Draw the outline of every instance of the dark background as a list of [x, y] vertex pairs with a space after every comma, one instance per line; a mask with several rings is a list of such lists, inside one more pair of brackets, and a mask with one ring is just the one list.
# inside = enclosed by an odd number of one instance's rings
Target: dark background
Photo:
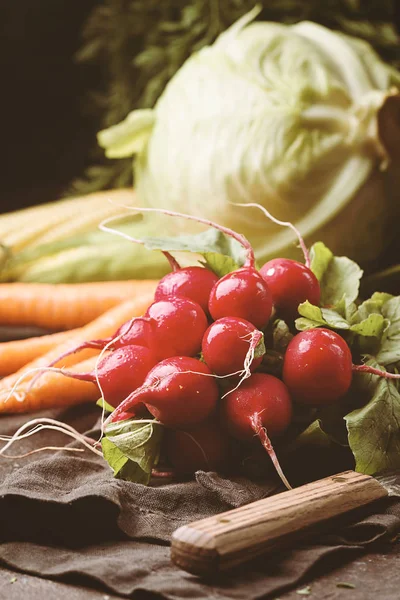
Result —
[[97, 128], [94, 120], [85, 106], [85, 95], [98, 75], [94, 69], [76, 62], [73, 57], [82, 44], [81, 35], [82, 27], [93, 7], [101, 3], [97, 0], [0, 0], [0, 32], [1, 120], [0, 135], [2, 151], [1, 166], [0, 212], [56, 199], [65, 192], [71, 180], [83, 170], [89, 160], [88, 156]]
[[[107, 90], [107, 69], [94, 64], [78, 62], [76, 56], [83, 43], [83, 28], [94, 8], [111, 3], [107, 0], [0, 0], [0, 99], [1, 119], [0, 136], [2, 152], [1, 165], [0, 212], [57, 199], [68, 191], [72, 181], [83, 173], [91, 161], [91, 153], [96, 144], [95, 135], [99, 127], [99, 116], [90, 104], [90, 91], [103, 85]], [[376, 17], [376, 12], [389, 13], [400, 32], [400, 2], [365, 0], [355, 1], [359, 12], [367, 19]], [[331, 13], [342, 6], [344, 0], [327, 0], [324, 14], [329, 23]], [[309, 19], [321, 13], [321, 4], [317, 11], [310, 0], [303, 5], [310, 10], [303, 15]], [[263, 5], [271, 8], [265, 16], [271, 18], [274, 2], [264, 0]], [[120, 0], [115, 0], [114, 5], [120, 5], [120, 14], [129, 3]], [[151, 19], [145, 28], [151, 30]], [[182, 0], [182, 8], [188, 3]], [[390, 2], [391, 10], [385, 8]]]

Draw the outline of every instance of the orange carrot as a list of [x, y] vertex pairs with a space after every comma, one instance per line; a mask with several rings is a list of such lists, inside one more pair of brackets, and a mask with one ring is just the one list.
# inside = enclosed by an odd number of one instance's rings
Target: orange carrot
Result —
[[17, 371], [22, 368], [28, 363], [69, 339], [73, 335], [77, 333], [78, 329], [68, 330], [56, 333], [23, 339], [9, 341], [0, 343], [0, 377], [4, 377]]
[[118, 281], [65, 284], [23, 283], [6, 283], [0, 284], [0, 325], [32, 325], [53, 330], [65, 330], [83, 326], [99, 316], [112, 307], [129, 298], [134, 298], [148, 292], [154, 292], [158, 281], [150, 280], [132, 280], [130, 281]]
[[[113, 335], [122, 324], [134, 317], [141, 316], [146, 310], [153, 300], [153, 293], [140, 294], [136, 299], [126, 301], [114, 307], [77, 331], [63, 343], [59, 345], [27, 364], [20, 370], [0, 380], [0, 412], [12, 411], [10, 402], [4, 403], [6, 396], [3, 392], [9, 392], [22, 375], [26, 375], [17, 390], [23, 389], [37, 373], [37, 371], [29, 372], [30, 369], [47, 366], [61, 355], [83, 342]], [[86, 349], [64, 358], [59, 366], [69, 367], [89, 358], [97, 357], [98, 350]], [[23, 403], [18, 403], [15, 409], [23, 413]], [[56, 392], [54, 398], [54, 406], [58, 406]], [[77, 402], [71, 395], [71, 405]], [[40, 402], [34, 409], [40, 410]]]
[[[95, 384], [70, 378], [59, 373], [49, 371], [43, 374], [42, 378], [28, 391], [28, 385], [25, 383], [18, 387], [18, 391], [9, 396], [11, 390], [3, 389], [0, 393], [0, 412], [9, 413], [17, 413], [28, 412], [38, 410], [43, 410], [47, 408], [67, 406], [90, 401], [96, 401], [99, 397], [99, 391]], [[96, 356], [74, 365], [74, 372], [85, 372], [90, 371], [95, 368], [96, 360]]]

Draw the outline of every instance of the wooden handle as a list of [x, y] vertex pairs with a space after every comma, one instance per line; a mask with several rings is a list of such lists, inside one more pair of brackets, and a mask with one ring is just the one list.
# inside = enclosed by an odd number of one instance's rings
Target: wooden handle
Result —
[[235, 566], [283, 544], [297, 535], [308, 532], [315, 525], [363, 506], [386, 496], [388, 492], [374, 478], [351, 471], [347, 471], [252, 503], [239, 508], [180, 527], [172, 534], [171, 559], [176, 565], [189, 572], [200, 575], [207, 575]]

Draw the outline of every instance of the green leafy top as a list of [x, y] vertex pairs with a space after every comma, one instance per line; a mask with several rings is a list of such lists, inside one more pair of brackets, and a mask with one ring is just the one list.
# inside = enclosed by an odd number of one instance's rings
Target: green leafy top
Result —
[[372, 396], [367, 404], [351, 412], [344, 417], [347, 427], [349, 444], [356, 461], [356, 470], [371, 475], [380, 472], [400, 468], [400, 437], [399, 433], [400, 413], [400, 394], [394, 382], [386, 379], [368, 376], [370, 392], [372, 387]]
[[109, 424], [106, 428], [102, 443], [103, 456], [113, 470], [114, 477], [137, 483], [148, 484], [150, 479], [153, 466], [158, 462], [162, 438], [163, 426], [155, 421], [143, 421], [130, 419]]
[[360, 282], [363, 272], [355, 262], [346, 257], [336, 257], [332, 253], [322, 242], [317, 242], [312, 247], [310, 252], [311, 260], [311, 269], [314, 273], [320, 282], [321, 290], [321, 305], [331, 308], [339, 307], [343, 301], [347, 305], [353, 302], [358, 298], [359, 292]]
[[[395, 297], [386, 293], [376, 292], [362, 302], [357, 298], [362, 273], [357, 264], [345, 257], [336, 257], [319, 241], [311, 249], [311, 267], [321, 284], [321, 307], [315, 306], [306, 301], [299, 306], [300, 317], [295, 322], [297, 329], [301, 331], [316, 327], [327, 327], [336, 331], [346, 339], [355, 355], [360, 357], [367, 364], [383, 370], [387, 367], [393, 368], [400, 360], [400, 296]], [[399, 434], [400, 412], [400, 397], [397, 385], [393, 381], [364, 373], [356, 373], [348, 396], [333, 406], [317, 410], [317, 418], [299, 438], [299, 443], [325, 446], [331, 441], [348, 444], [354, 456], [356, 470], [370, 474], [400, 467], [400, 439]]]
[[329, 249], [321, 242], [317, 242], [311, 249], [311, 268], [319, 280], [321, 288], [321, 307], [314, 306], [307, 301], [301, 304], [298, 309], [300, 316], [296, 321], [296, 328], [301, 331], [316, 327], [327, 327], [338, 331], [344, 336], [350, 345], [363, 355], [375, 355], [380, 364], [386, 365], [400, 360], [397, 341], [400, 337], [400, 324], [396, 319], [395, 315], [399, 310], [399, 305], [391, 295], [377, 292], [360, 304], [356, 303], [358, 296], [362, 271], [357, 264], [346, 257], [335, 257]]

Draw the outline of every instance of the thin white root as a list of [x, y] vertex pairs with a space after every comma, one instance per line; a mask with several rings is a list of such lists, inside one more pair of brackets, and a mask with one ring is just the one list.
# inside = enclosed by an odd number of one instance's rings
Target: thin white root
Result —
[[250, 336], [249, 349], [246, 354], [244, 362], [244, 366], [243, 370], [239, 372], [241, 376], [239, 381], [235, 387], [228, 391], [223, 395], [221, 399], [225, 398], [228, 395], [239, 388], [243, 382], [245, 380], [251, 376], [251, 366], [255, 356], [255, 350], [261, 339], [263, 335], [259, 330], [255, 330], [243, 338], [244, 339]]
[[7, 394], [5, 401], [4, 399], [4, 404], [8, 402], [13, 395], [18, 402], [23, 402], [28, 392], [29, 392], [33, 382], [32, 381], [27, 390], [17, 391], [18, 387], [23, 380], [26, 379], [29, 374], [41, 372], [53, 369], [53, 367], [36, 367], [29, 369], [20, 376], [14, 384], [10, 390], [5, 390], [0, 393], [1, 396]]
[[[38, 418], [30, 421], [21, 426], [15, 433], [13, 436], [1, 436], [0, 441], [7, 441], [7, 442], [0, 451], [0, 456], [6, 456], [5, 451], [16, 442], [35, 434], [42, 430], [47, 429], [57, 431], [66, 435], [74, 439], [98, 456], [103, 456], [101, 451], [94, 447], [99, 443], [83, 435], [67, 424], [48, 418]], [[22, 433], [27, 429], [33, 426], [33, 429], [26, 433]], [[39, 451], [42, 449], [38, 449], [35, 451]]]
[[251, 207], [260, 209], [271, 221], [278, 225], [290, 228], [296, 235], [303, 253], [306, 267], [309, 268], [311, 263], [309, 252], [302, 236], [299, 231], [293, 223], [286, 221], [282, 221], [274, 217], [266, 208], [259, 204], [255, 203], [236, 203], [230, 202], [231, 205], [242, 207]]
[[42, 447], [20, 455], [16, 455], [2, 454], [3, 458], [12, 459], [19, 459], [24, 458], [36, 453], [48, 450], [62, 451], [77, 452], [84, 452], [84, 449], [80, 448], [72, 448], [52, 446], [48, 446], [46, 447]]

